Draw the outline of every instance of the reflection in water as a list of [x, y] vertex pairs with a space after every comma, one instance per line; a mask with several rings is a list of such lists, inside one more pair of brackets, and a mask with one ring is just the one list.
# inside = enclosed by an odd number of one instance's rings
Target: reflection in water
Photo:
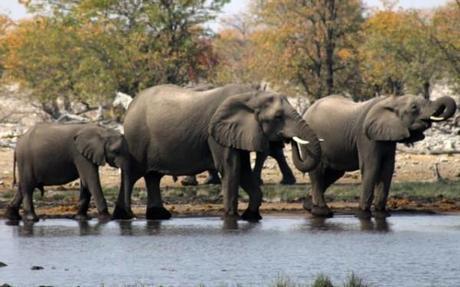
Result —
[[251, 222], [235, 219], [237, 218], [230, 218], [224, 217], [222, 220], [223, 224], [221, 229], [225, 232], [232, 232], [236, 231], [241, 232], [248, 232], [252, 230], [258, 226], [260, 226], [260, 222]]
[[310, 230], [315, 231], [343, 231], [344, 227], [340, 223], [334, 222], [331, 221], [326, 218], [322, 217], [312, 217], [309, 221], [309, 226]]
[[374, 220], [370, 219], [364, 219], [361, 218], [359, 219], [360, 223], [362, 232], [363, 231], [376, 231], [384, 233], [387, 232], [391, 232], [391, 230], [386, 218], [374, 218]]
[[[345, 231], [349, 229], [349, 223], [342, 222], [331, 219], [318, 217], [313, 217], [307, 221], [307, 225], [310, 230], [315, 231], [332, 231], [334, 232]], [[365, 219], [357, 218], [355, 219], [360, 221], [360, 231], [371, 231], [384, 232], [382, 233], [388, 232], [392, 232], [386, 218]]]
[[132, 224], [136, 221], [128, 220], [121, 220], [116, 222], [119, 226], [120, 231], [120, 235], [125, 236], [151, 235], [156, 235], [160, 233], [161, 229], [162, 221], [158, 220], [147, 220], [144, 227], [137, 225]]
[[107, 224], [107, 222], [99, 221], [95, 224], [93, 225], [89, 223], [91, 222], [84, 220], [80, 221], [78, 221], [79, 231], [79, 235], [81, 236], [96, 235], [100, 235], [101, 233], [101, 227], [102, 227]]

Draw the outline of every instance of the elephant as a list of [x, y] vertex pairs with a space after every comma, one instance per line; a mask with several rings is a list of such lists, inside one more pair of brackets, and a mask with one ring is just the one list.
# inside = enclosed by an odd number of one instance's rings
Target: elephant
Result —
[[165, 175], [179, 176], [196, 174], [207, 170], [216, 169], [222, 176], [222, 190], [224, 205], [224, 217], [239, 218], [238, 209], [238, 189], [240, 185], [249, 195], [249, 205], [240, 218], [245, 220], [254, 221], [261, 219], [259, 209], [262, 199], [262, 193], [250, 166], [249, 152], [268, 152], [270, 141], [290, 141], [293, 145], [293, 158], [295, 166], [305, 172], [314, 168], [320, 159], [321, 151], [319, 141], [316, 136], [284, 96], [272, 92], [262, 91], [252, 85], [233, 84], [205, 91], [195, 91], [172, 85], [160, 85], [141, 91], [131, 104], [127, 112], [124, 123], [125, 134], [132, 160], [128, 174], [129, 181], [122, 181], [120, 191], [113, 214], [113, 219], [129, 219], [133, 217], [130, 205], [132, 187], [137, 180], [144, 176], [147, 190], [147, 198], [146, 219], [169, 219], [171, 214], [163, 205], [159, 186], [161, 178]]
[[14, 154], [14, 184], [16, 181], [15, 168], [17, 162], [19, 183], [17, 191], [13, 199], [9, 204], [6, 211], [6, 217], [12, 220], [20, 220], [19, 208], [24, 200], [24, 221], [35, 222], [39, 220], [34, 210], [32, 194], [36, 187], [43, 192], [43, 187], [49, 185], [58, 185], [65, 184], [74, 180], [80, 178], [80, 201], [76, 219], [82, 220], [87, 219], [87, 211], [89, 207], [91, 196], [95, 197], [95, 202], [101, 221], [110, 219], [107, 204], [102, 191], [98, 171], [98, 167], [107, 163], [111, 166], [120, 168], [129, 162], [129, 154], [126, 141], [121, 133], [93, 124], [64, 124], [42, 123], [32, 127], [18, 140]]
[[[302, 117], [309, 125], [321, 140], [321, 148], [322, 152], [321, 161], [316, 168], [309, 172], [311, 183], [311, 201], [306, 200], [304, 206], [308, 210], [315, 216], [331, 217], [332, 213], [326, 203], [324, 196], [326, 189], [348, 171], [361, 170], [362, 180], [361, 193], [357, 217], [369, 219], [372, 215], [377, 218], [382, 218], [390, 215], [386, 208], [387, 199], [394, 171], [396, 144], [401, 143], [410, 144], [424, 139], [424, 131], [431, 127], [432, 122], [444, 121], [453, 116], [456, 110], [456, 102], [450, 97], [442, 97], [434, 101], [427, 100], [421, 96], [408, 95], [398, 96], [382, 96], [358, 103], [339, 95], [332, 95], [316, 101]], [[370, 212], [372, 203], [374, 207], [374, 213]]]
[[[270, 142], [269, 153], [261, 152], [257, 153], [255, 163], [253, 170], [257, 181], [261, 184], [263, 184], [263, 181], [261, 175], [264, 163], [267, 157], [270, 156], [274, 158], [277, 162], [279, 167], [282, 174], [282, 178], [279, 184], [288, 185], [292, 185], [296, 183], [296, 179], [292, 171], [287, 162], [283, 152], [284, 142]], [[209, 170], [207, 178], [203, 184], [221, 184], [220, 179], [218, 174], [216, 170]], [[198, 185], [198, 181], [197, 181], [195, 176], [188, 176], [181, 180], [181, 184], [185, 186], [194, 186]]]

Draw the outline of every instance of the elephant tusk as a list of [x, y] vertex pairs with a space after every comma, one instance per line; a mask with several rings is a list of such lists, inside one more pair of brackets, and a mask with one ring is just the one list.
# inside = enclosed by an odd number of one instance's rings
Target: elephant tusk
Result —
[[431, 115], [430, 120], [435, 121], [442, 121], [446, 119], [442, 117], [438, 117], [432, 116]]
[[300, 160], [304, 161], [303, 160], [303, 157], [301, 147], [299, 143], [297, 142], [296, 142], [299, 153]]
[[292, 139], [299, 145], [299, 144], [304, 145], [309, 144], [310, 142], [299, 138], [299, 137], [294, 136]]
[[324, 142], [325, 140], [323, 138], [319, 138], [319, 142]]

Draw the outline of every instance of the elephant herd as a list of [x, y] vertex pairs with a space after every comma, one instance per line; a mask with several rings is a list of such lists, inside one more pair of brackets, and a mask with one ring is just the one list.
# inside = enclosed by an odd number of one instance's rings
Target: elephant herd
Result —
[[[362, 175], [362, 188], [357, 216], [364, 218], [388, 216], [386, 203], [394, 169], [396, 142], [411, 143], [424, 139], [423, 133], [433, 122], [446, 120], [454, 115], [457, 108], [453, 98], [443, 97], [432, 102], [420, 96], [384, 96], [358, 103], [341, 96], [330, 96], [317, 101], [301, 117], [283, 95], [261, 89], [255, 85], [232, 84], [204, 91], [183, 88], [173, 85], [160, 85], [142, 91], [131, 103], [124, 119], [124, 135], [94, 124], [38, 124], [22, 136], [16, 146], [14, 163], [18, 170], [18, 190], [6, 210], [6, 216], [12, 220], [38, 221], [31, 198], [35, 188], [43, 190], [43, 186], [62, 184], [80, 178], [80, 198], [77, 219], [85, 219], [92, 196], [101, 219], [109, 219], [110, 215], [103, 195], [97, 168], [105, 163], [121, 169], [120, 190], [111, 219], [130, 219], [134, 217], [131, 207], [131, 196], [134, 184], [143, 176], [147, 192], [146, 219], [168, 219], [172, 215], [163, 205], [160, 188], [160, 179], [166, 175], [179, 176], [196, 174], [208, 170], [216, 170], [220, 173], [225, 217], [254, 221], [261, 220], [259, 209], [262, 202], [262, 194], [258, 172], [251, 169], [250, 151], [265, 155], [282, 152], [283, 143], [292, 143], [292, 161], [298, 170], [309, 173], [312, 198], [303, 204], [313, 215], [321, 217], [333, 216], [324, 198], [325, 190], [348, 171], [360, 170]], [[248, 208], [239, 216], [238, 211], [238, 191], [240, 186], [249, 196]], [[18, 211], [22, 203], [24, 213], [22, 218]]]

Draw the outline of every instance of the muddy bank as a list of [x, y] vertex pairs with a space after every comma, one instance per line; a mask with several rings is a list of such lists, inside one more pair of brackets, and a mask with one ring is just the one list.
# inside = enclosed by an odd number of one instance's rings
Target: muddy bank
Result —
[[[460, 212], [460, 181], [452, 182], [402, 182], [394, 184], [388, 203], [389, 210], [394, 213], [414, 214], [455, 213]], [[202, 186], [194, 187], [177, 187], [166, 186], [162, 193], [166, 208], [170, 210], [175, 217], [190, 216], [221, 216], [223, 212], [222, 196], [218, 185]], [[291, 186], [284, 186], [276, 184], [268, 184], [263, 186], [264, 200], [260, 210], [263, 215], [274, 214], [309, 214], [303, 208], [303, 203], [308, 193], [310, 184], [299, 184]], [[77, 211], [79, 192], [74, 186], [64, 189], [50, 188], [42, 198], [39, 192], [34, 193], [34, 200], [38, 215], [44, 218], [71, 218]], [[334, 212], [338, 214], [353, 214], [357, 208], [360, 191], [360, 185], [355, 183], [343, 183], [333, 186], [326, 194], [326, 198]], [[143, 188], [136, 188], [133, 194], [133, 210], [139, 219], [144, 217], [147, 194]], [[2, 216], [6, 206], [15, 192], [9, 191], [0, 192], [0, 217]], [[112, 211], [119, 190], [115, 188], [106, 188], [104, 192], [110, 208]], [[241, 190], [239, 206], [242, 212], [247, 206], [248, 195]], [[96, 217], [96, 210], [92, 205], [90, 213]]]

